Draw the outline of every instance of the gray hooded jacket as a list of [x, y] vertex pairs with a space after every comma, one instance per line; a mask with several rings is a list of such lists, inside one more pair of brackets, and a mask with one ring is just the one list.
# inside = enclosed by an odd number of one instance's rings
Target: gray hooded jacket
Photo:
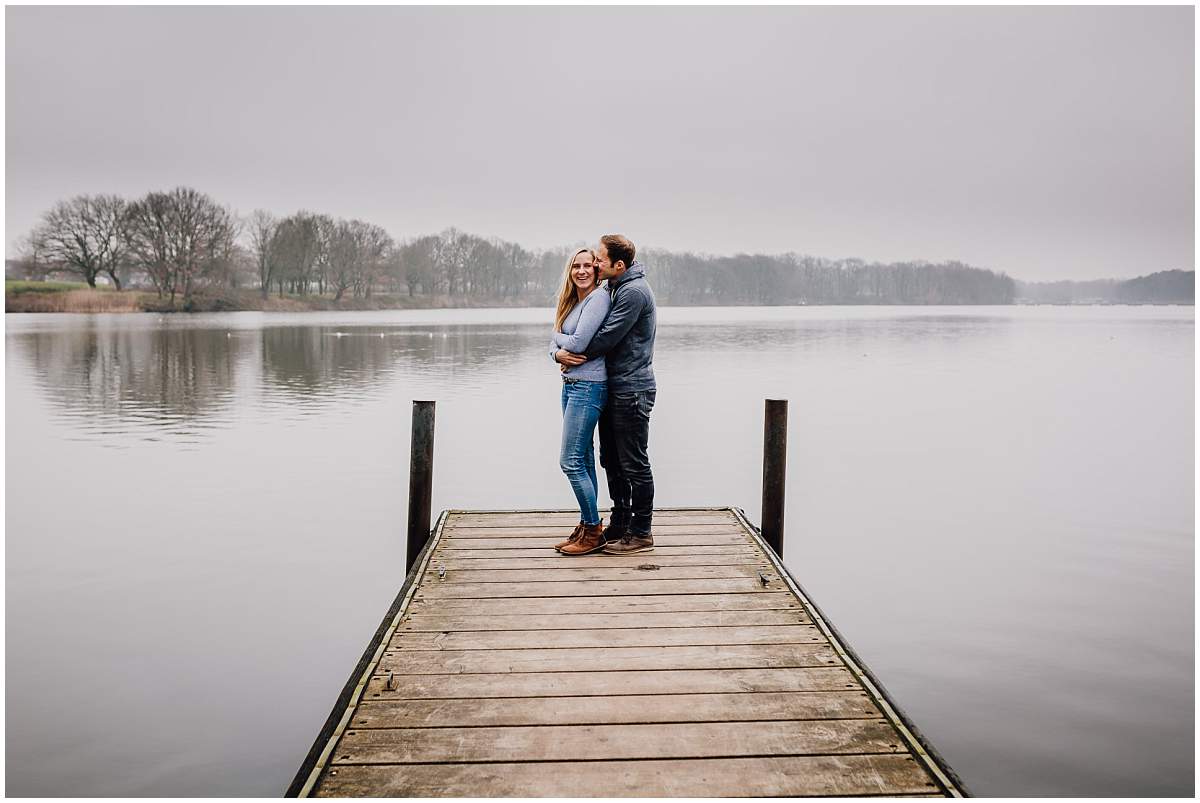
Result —
[[606, 361], [609, 393], [629, 393], [656, 389], [655, 377], [652, 365], [656, 325], [656, 305], [654, 295], [646, 280], [644, 266], [635, 260], [621, 276], [608, 281], [608, 288], [612, 298], [611, 311], [601, 327], [592, 338], [583, 354], [590, 359], [603, 355]]

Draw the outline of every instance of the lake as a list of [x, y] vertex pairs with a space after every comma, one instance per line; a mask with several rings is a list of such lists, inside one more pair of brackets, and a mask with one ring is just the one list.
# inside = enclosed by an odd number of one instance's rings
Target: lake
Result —
[[[433, 508], [571, 508], [575, 501], [557, 466], [560, 379], [548, 356], [550, 310], [441, 310], [362, 313], [6, 316], [6, 793], [16, 796], [276, 796], [285, 790], [404, 577], [410, 401], [438, 400]], [[668, 308], [661, 310], [655, 365], [660, 387], [650, 435], [659, 506], [734, 505], [760, 520], [763, 399], [790, 399], [786, 561], [794, 575], [976, 795], [1192, 795], [1194, 791], [1194, 308], [1114, 307], [890, 307]]]

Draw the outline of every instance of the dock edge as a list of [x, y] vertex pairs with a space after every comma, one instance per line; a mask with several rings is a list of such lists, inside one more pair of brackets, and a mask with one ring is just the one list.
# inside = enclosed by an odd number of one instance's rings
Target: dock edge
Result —
[[930, 743], [908, 716], [892, 698], [883, 685], [842, 636], [786, 567], [782, 560], [764, 540], [758, 528], [751, 523], [741, 508], [728, 507], [762, 550], [804, 605], [808, 608], [814, 622], [829, 640], [832, 646], [900, 734], [946, 792], [953, 797], [973, 797], [971, 793], [958, 775], [940, 753]]
[[285, 793], [284, 797], [307, 797], [316, 783], [336, 743], [347, 726], [378, 663], [397, 626], [404, 615], [418, 585], [417, 580], [424, 573], [433, 550], [440, 539], [447, 518], [453, 511], [447, 510], [441, 512], [431, 534], [391, 605], [338, 697], [329, 716], [315, 740], [299, 770]]

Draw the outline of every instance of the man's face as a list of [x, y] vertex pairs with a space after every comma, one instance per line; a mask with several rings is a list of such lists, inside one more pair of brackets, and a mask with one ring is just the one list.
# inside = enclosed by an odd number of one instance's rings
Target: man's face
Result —
[[616, 267], [609, 256], [605, 245], [602, 242], [595, 250], [597, 256], [596, 263], [596, 268], [599, 279], [606, 280], [614, 277], [624, 272], [626, 267], [623, 262], [618, 262]]

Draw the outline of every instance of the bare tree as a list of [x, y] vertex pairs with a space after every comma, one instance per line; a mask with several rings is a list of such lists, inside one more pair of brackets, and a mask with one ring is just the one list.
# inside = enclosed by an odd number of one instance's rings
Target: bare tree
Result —
[[385, 268], [385, 263], [393, 246], [393, 241], [389, 234], [379, 226], [359, 220], [337, 221], [333, 229], [328, 248], [328, 286], [335, 293], [334, 300], [339, 301], [347, 290], [352, 290], [355, 297], [370, 297]]
[[356, 297], [371, 298], [375, 285], [383, 275], [388, 258], [394, 247], [394, 242], [391, 236], [380, 226], [356, 220], [351, 223], [357, 245], [358, 258], [353, 275], [353, 290]]
[[35, 281], [44, 281], [47, 277], [48, 272], [53, 267], [44, 257], [35, 229], [19, 238], [15, 245], [18, 256], [14, 259], [5, 259], [5, 275], [7, 279]]
[[169, 296], [172, 306], [180, 293], [185, 307], [190, 305], [195, 290], [207, 279], [227, 275], [234, 253], [237, 225], [234, 216], [208, 196], [190, 188], [180, 187], [167, 193], [154, 191], [131, 205], [127, 216], [130, 254], [135, 264], [149, 275], [160, 297]]
[[328, 268], [327, 272], [328, 286], [334, 293], [334, 302], [339, 301], [352, 284], [356, 263], [359, 259], [358, 246], [352, 223], [343, 220], [336, 222], [329, 232], [326, 251]]
[[98, 275], [106, 274], [119, 291], [121, 283], [117, 272], [125, 247], [124, 221], [127, 202], [115, 195], [83, 195], [58, 203], [44, 215], [31, 236], [35, 252], [55, 270], [79, 275], [94, 289]]
[[278, 264], [272, 274], [282, 297], [285, 284], [290, 284], [294, 293], [305, 294], [319, 263], [326, 259], [325, 246], [320, 228], [322, 224], [315, 215], [302, 211], [281, 220], [273, 237], [272, 253]]
[[414, 297], [419, 289], [422, 294], [431, 295], [435, 288], [436, 257], [439, 240], [438, 235], [427, 235], [403, 244], [398, 250], [398, 261], [410, 298]]
[[250, 250], [256, 265], [262, 298], [267, 297], [273, 276], [278, 267], [278, 256], [275, 251], [278, 241], [276, 236], [280, 223], [272, 214], [263, 210], [256, 210], [249, 218], [247, 225], [250, 243]]
[[315, 216], [314, 221], [318, 245], [309, 280], [316, 282], [318, 294], [325, 295], [329, 286], [329, 275], [331, 268], [331, 261], [333, 242], [337, 234], [338, 222], [328, 215], [322, 214]]

